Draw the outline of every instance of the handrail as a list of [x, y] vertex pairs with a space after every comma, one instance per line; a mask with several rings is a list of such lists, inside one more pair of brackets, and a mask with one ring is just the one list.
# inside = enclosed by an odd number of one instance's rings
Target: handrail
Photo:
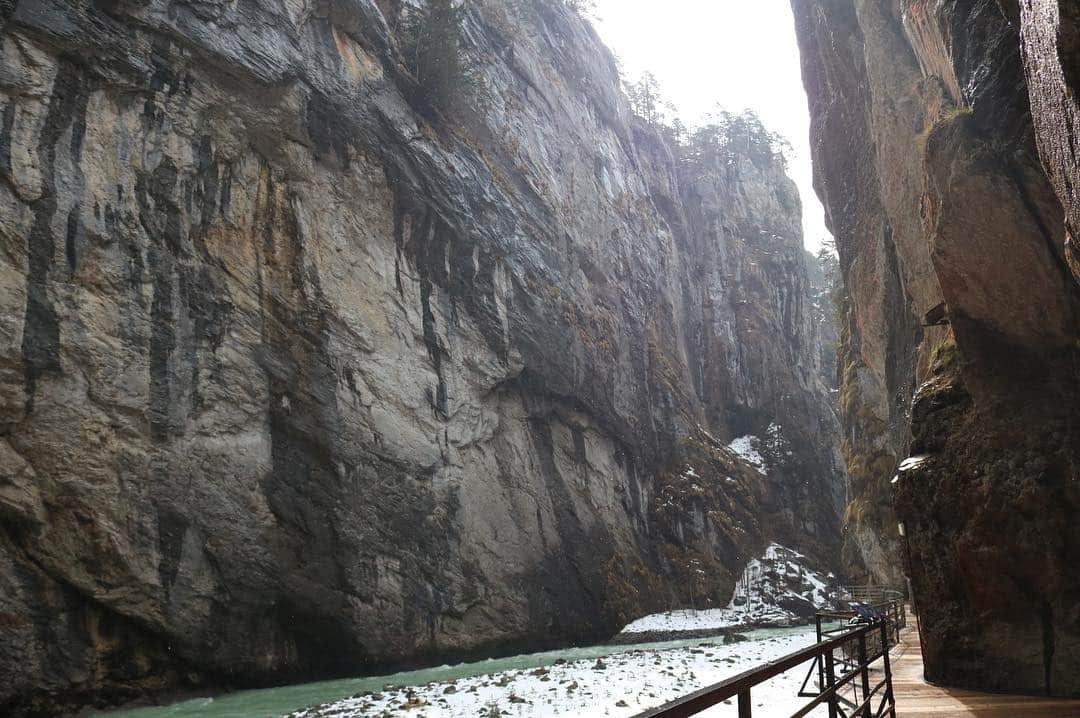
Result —
[[666, 712], [676, 705], [685, 706], [692, 703], [696, 706], [703, 697], [712, 700], [700, 704], [695, 711], [684, 715], [691, 715], [737, 695], [740, 691], [771, 679], [795, 667], [822, 655], [827, 650], [834, 649], [851, 640], [867, 633], [875, 627], [868, 625], [851, 631], [841, 636], [787, 655], [758, 667], [744, 672], [655, 709], [641, 713], [637, 718], [650, 718], [654, 716], [667, 716], [682, 715]]
[[[794, 714], [795, 718], [806, 715], [819, 705], [828, 704], [830, 717], [839, 715], [839, 690], [861, 675], [863, 701], [850, 716], [896, 716], [892, 689], [889, 649], [895, 643], [889, 639], [898, 634], [903, 614], [902, 604], [897, 610], [898, 602], [890, 602], [879, 621], [854, 628], [834, 637], [822, 639], [818, 616], [819, 643], [792, 653], [660, 706], [640, 713], [636, 718], [687, 718], [734, 697], [738, 698], [739, 718], [751, 718], [751, 689], [758, 685], [809, 661], [820, 667], [820, 692], [811, 696], [800, 692], [801, 696], [814, 698], [809, 704]], [[871, 690], [869, 680], [869, 665], [884, 657], [885, 679]], [[837, 659], [834, 652], [858, 641], [858, 661]], [[875, 645], [873, 656], [867, 651], [867, 636], [880, 633], [880, 647]], [[871, 715], [871, 701], [884, 685], [885, 689], [879, 709]], [[851, 671], [836, 677], [837, 663]], [[850, 613], [832, 612], [838, 618], [849, 617]]]
[[887, 587], [870, 584], [864, 585], [845, 585], [836, 587], [833, 592], [834, 596], [841, 600], [851, 600], [866, 603], [874, 603], [898, 600], [902, 601], [905, 596], [904, 592]]

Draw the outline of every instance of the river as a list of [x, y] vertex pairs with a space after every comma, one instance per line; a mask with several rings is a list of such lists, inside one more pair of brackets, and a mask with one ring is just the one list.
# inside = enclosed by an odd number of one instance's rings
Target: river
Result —
[[[626, 645], [597, 645], [499, 658], [379, 676], [336, 680], [258, 690], [241, 691], [212, 697], [190, 699], [167, 706], [142, 708], [94, 714], [110, 718], [274, 718], [315, 705], [341, 700], [365, 691], [384, 691], [387, 686], [406, 687], [448, 682], [509, 671], [518, 671], [552, 666], [560, 660], [571, 663], [643, 651], [663, 656], [685, 653], [679, 649], [697, 649], [705, 645], [722, 646], [723, 638], [709, 639], [690, 639]], [[747, 662], [768, 657], [760, 651], [760, 646], [811, 643], [815, 639], [812, 627], [750, 630], [743, 633], [750, 640], [737, 644], [737, 654], [746, 658], [729, 666], [732, 675], [748, 668]]]

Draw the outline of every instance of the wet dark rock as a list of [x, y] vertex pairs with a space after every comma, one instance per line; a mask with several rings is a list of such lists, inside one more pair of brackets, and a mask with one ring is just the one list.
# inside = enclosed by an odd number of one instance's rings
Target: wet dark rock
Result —
[[[920, 617], [927, 678], [940, 683], [1011, 692], [1080, 695], [1080, 573], [1073, 548], [1080, 534], [1080, 441], [1075, 420], [1080, 404], [1078, 363], [1080, 298], [1074, 240], [1077, 207], [1076, 4], [1051, 0], [854, 2], [793, 0], [812, 115], [817, 182], [835, 233], [849, 301], [841, 334], [841, 404], [854, 497], [848, 511], [846, 557], [880, 582], [901, 583], [900, 568], [906, 565]], [[923, 328], [917, 321], [945, 303], [948, 323]], [[908, 455], [929, 455], [918, 466], [897, 472]], [[898, 521], [906, 527], [907, 542], [899, 541]]]

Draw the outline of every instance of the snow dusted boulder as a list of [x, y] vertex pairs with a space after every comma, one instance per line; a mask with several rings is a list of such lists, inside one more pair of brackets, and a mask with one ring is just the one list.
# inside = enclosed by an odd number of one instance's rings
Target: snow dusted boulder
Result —
[[750, 560], [736, 587], [729, 609], [741, 614], [743, 618], [742, 623], [756, 625], [784, 625], [812, 618], [815, 612], [830, 605], [827, 578], [810, 567], [810, 560], [801, 553], [777, 544], [771, 544], [761, 558]]
[[727, 607], [720, 609], [697, 610], [693, 608], [649, 615], [634, 621], [622, 629], [621, 636], [633, 635], [637, 641], [645, 634], [651, 637], [681, 634], [721, 633], [738, 627], [755, 626], [759, 627], [796, 625], [812, 618], [816, 611], [831, 607], [828, 585], [831, 575], [820, 572], [807, 556], [775, 543], [767, 547], [762, 556], [749, 561], [736, 585], [734, 593]]

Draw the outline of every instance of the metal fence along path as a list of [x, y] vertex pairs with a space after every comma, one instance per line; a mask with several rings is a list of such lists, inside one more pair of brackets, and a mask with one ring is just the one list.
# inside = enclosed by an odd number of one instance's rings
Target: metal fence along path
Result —
[[[639, 715], [638, 718], [681, 718], [692, 716], [733, 698], [737, 700], [739, 718], [752, 718], [754, 688], [783, 673], [807, 666], [807, 675], [799, 695], [810, 700], [790, 718], [801, 718], [821, 707], [827, 710], [829, 718], [880, 718], [896, 716], [889, 650], [897, 643], [906, 618], [902, 604], [896, 601], [858, 611], [824, 612], [817, 616], [817, 643], [811, 646]], [[853, 627], [846, 625], [847, 620], [859, 617], [869, 622]], [[829, 621], [845, 622], [841, 628], [828, 628]]]
[[[925, 681], [919, 631], [898, 600], [875, 607], [880, 618], [873, 623], [855, 628], [834, 623], [852, 617], [853, 612], [820, 612], [816, 620], [819, 643], [639, 715], [637, 718], [681, 718], [694, 715], [736, 697], [739, 718], [752, 718], [754, 688], [784, 672], [810, 666], [800, 696], [809, 698], [805, 706], [792, 714], [792, 718], [828, 713], [829, 718], [877, 718], [901, 716], [905, 718], [1080, 718], [1080, 700], [982, 693], [933, 685]], [[765, 716], [775, 718], [776, 714], [765, 705]]]

